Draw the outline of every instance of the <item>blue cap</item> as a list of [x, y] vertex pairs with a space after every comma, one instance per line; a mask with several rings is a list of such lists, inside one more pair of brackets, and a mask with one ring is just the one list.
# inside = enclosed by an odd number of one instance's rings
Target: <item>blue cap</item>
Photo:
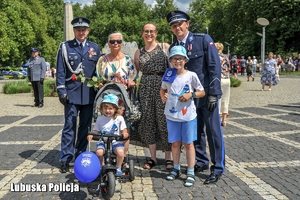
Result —
[[178, 10], [174, 10], [167, 14], [166, 18], [170, 26], [171, 25], [174, 23], [184, 21], [189, 21], [190, 19], [189, 15], [182, 11]]
[[189, 60], [189, 59], [186, 53], [186, 50], [183, 46], [179, 45], [177, 46], [172, 47], [170, 51], [169, 58], [170, 58], [176, 55], [180, 55], [184, 57]]
[[39, 52], [38, 48], [33, 48], [32, 47], [31, 52]]
[[113, 104], [117, 106], [119, 108], [118, 104], [119, 98], [114, 94], [109, 94], [105, 95], [101, 103], [102, 106], [102, 103], [108, 103]]
[[73, 26], [73, 28], [88, 28], [90, 23], [90, 20], [86, 18], [82, 17], [76, 17], [78, 18], [74, 18], [71, 22], [71, 23]]

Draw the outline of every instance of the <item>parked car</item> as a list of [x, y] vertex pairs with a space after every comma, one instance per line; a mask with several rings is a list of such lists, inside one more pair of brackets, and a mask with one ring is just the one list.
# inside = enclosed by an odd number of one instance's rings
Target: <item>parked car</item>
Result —
[[18, 71], [22, 73], [26, 78], [27, 76], [27, 68], [23, 68], [22, 67], [18, 68]]
[[24, 79], [26, 76], [22, 73], [19, 71], [8, 66], [6, 67], [4, 67], [0, 68], [0, 74], [7, 78], [12, 79]]

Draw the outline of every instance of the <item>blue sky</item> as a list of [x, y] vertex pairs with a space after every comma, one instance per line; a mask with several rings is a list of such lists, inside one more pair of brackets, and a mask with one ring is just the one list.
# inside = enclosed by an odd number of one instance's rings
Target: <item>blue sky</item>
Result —
[[[179, 10], [187, 11], [190, 1], [191, 2], [196, 0], [174, 0], [175, 4], [179, 8], [181, 9]], [[71, 0], [71, 2], [75, 3], [77, 2], [81, 4], [85, 4], [90, 5], [92, 4], [93, 0]], [[151, 5], [156, 1], [154, 0], [144, 0], [144, 2], [150, 5]], [[67, 0], [64, 1], [67, 2]]]

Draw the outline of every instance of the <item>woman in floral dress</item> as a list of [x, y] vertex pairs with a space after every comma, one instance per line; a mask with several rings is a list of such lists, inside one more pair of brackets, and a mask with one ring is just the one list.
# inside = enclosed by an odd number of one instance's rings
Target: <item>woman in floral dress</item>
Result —
[[[130, 56], [126, 55], [121, 52], [122, 43], [124, 42], [122, 34], [120, 32], [116, 32], [109, 35], [108, 40], [108, 45], [111, 51], [109, 54], [101, 56], [98, 61], [96, 67], [96, 72], [97, 76], [103, 78], [109, 82], [113, 82], [122, 83], [125, 88], [134, 86], [135, 82], [134, 81], [137, 75], [137, 71], [134, 65], [134, 63]], [[129, 139], [124, 141], [125, 150], [125, 154], [127, 153], [129, 146]], [[99, 88], [103, 87], [103, 83], [100, 83]], [[122, 103], [119, 99], [119, 105], [122, 105], [123, 101]]]
[[142, 74], [139, 91], [139, 97], [142, 113], [138, 129], [139, 136], [142, 143], [148, 146], [151, 158], [147, 160], [144, 166], [145, 169], [150, 169], [157, 165], [156, 150], [161, 150], [165, 151], [165, 164], [167, 169], [173, 169], [173, 163], [171, 160], [171, 145], [168, 141], [168, 136], [165, 116], [164, 113], [164, 105], [161, 100], [159, 92], [161, 85], [161, 80], [166, 69], [169, 66], [167, 52], [168, 52], [169, 44], [165, 43], [161, 44], [156, 41], [157, 33], [157, 26], [153, 23], [148, 23], [143, 26], [142, 35], [145, 45], [144, 47], [136, 51], [134, 58], [136, 68], [142, 72]]
[[105, 79], [109, 82], [115, 82], [124, 84], [125, 88], [135, 85], [134, 81], [132, 81], [136, 78], [137, 72], [134, 63], [130, 56], [125, 54], [121, 52], [122, 43], [124, 42], [122, 34], [118, 32], [109, 35], [108, 40], [108, 45], [111, 51], [109, 54], [101, 56], [97, 62], [96, 71], [97, 76]]
[[265, 62], [264, 65], [264, 69], [261, 77], [262, 91], [264, 91], [264, 89], [265, 85], [269, 85], [269, 91], [271, 91], [271, 87], [277, 85], [278, 83], [278, 79], [277, 72], [276, 67], [277, 69], [277, 63], [275, 59], [273, 59], [273, 52], [270, 52], [268, 55], [268, 57]]

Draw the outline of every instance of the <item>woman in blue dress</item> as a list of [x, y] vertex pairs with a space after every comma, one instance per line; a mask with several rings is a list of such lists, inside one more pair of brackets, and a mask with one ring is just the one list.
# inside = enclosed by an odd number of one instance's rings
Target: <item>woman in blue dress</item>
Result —
[[271, 87], [276, 85], [278, 84], [277, 71], [277, 64], [275, 59], [273, 59], [273, 52], [270, 52], [268, 55], [268, 57], [265, 62], [264, 65], [264, 69], [261, 77], [262, 91], [264, 91], [264, 89], [265, 85], [269, 85], [269, 91], [271, 91]]

